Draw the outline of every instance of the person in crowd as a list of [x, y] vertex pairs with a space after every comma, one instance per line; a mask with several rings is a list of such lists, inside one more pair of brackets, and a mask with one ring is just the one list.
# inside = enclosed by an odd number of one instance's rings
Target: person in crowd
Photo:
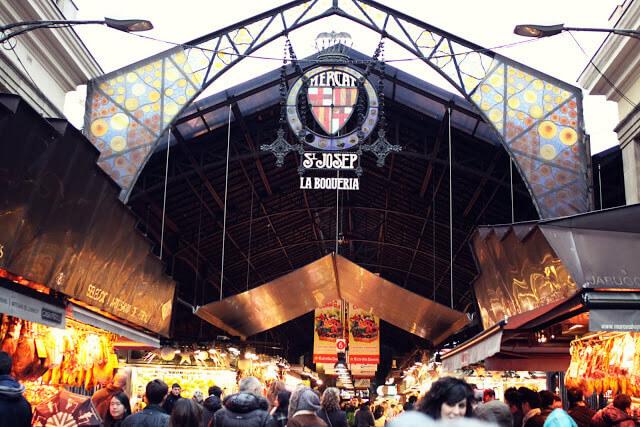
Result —
[[354, 423], [355, 427], [362, 427], [375, 426], [375, 421], [373, 415], [370, 409], [370, 403], [367, 401], [361, 403], [359, 409], [355, 412], [354, 419]]
[[554, 393], [549, 390], [543, 390], [539, 392], [541, 413], [540, 415], [544, 422], [553, 410], [554, 397]]
[[0, 350], [0, 426], [25, 427], [31, 426], [32, 414], [31, 406], [23, 395], [25, 388], [26, 387], [10, 375], [13, 365], [13, 361], [9, 353]]
[[404, 411], [413, 410], [418, 399], [419, 398], [415, 395], [411, 395], [406, 403], [404, 404], [403, 409]]
[[569, 416], [567, 412], [560, 408], [555, 408], [549, 415], [545, 421], [544, 427], [577, 427], [577, 425], [573, 419]]
[[155, 379], [146, 384], [144, 399], [147, 404], [143, 410], [132, 415], [126, 418], [122, 424], [123, 427], [168, 427], [170, 416], [165, 412], [161, 406], [164, 401], [167, 397], [168, 387], [166, 383], [159, 379]]
[[520, 394], [514, 386], [505, 390], [504, 394], [504, 398], [505, 402], [509, 407], [513, 417], [513, 427], [522, 427], [523, 414], [521, 405], [522, 399]]
[[209, 423], [213, 417], [214, 413], [222, 407], [221, 397], [222, 393], [222, 389], [217, 386], [211, 386], [208, 390], [209, 396], [204, 400], [203, 405], [203, 412], [202, 427], [207, 427]]
[[382, 405], [378, 405], [375, 409], [373, 413], [374, 417], [374, 426], [377, 427], [381, 427], [385, 426], [387, 419], [385, 415], [385, 411], [383, 406]]
[[582, 390], [576, 387], [567, 388], [567, 396], [569, 407], [568, 413], [573, 419], [579, 427], [589, 427], [592, 419], [596, 412], [584, 402]]
[[591, 427], [636, 427], [636, 422], [630, 413], [631, 399], [629, 395], [625, 394], [619, 394], [614, 397], [612, 404], [611, 404], [597, 412], [593, 417], [591, 423]]
[[320, 400], [317, 392], [307, 387], [297, 387], [292, 394], [289, 406], [289, 418], [287, 423], [287, 427], [300, 427], [304, 426], [313, 427], [324, 427], [329, 425], [315, 414], [321, 409]]
[[167, 414], [171, 415], [174, 405], [177, 400], [181, 398], [181, 388], [178, 383], [174, 383], [171, 388], [170, 393], [165, 400], [162, 406]]
[[121, 426], [125, 419], [132, 413], [129, 398], [124, 392], [118, 392], [112, 397], [107, 415], [104, 419], [104, 427]]
[[563, 403], [559, 395], [554, 393], [553, 403], [552, 407], [555, 409], [563, 409]]
[[128, 368], [123, 370], [119, 370], [115, 375], [111, 383], [97, 391], [92, 395], [91, 399], [100, 417], [104, 420], [109, 412], [110, 408], [110, 404], [114, 395], [118, 393], [123, 392], [130, 374], [130, 369]]
[[215, 413], [211, 424], [215, 427], [231, 427], [240, 426], [275, 427], [276, 423], [274, 419], [267, 411], [269, 405], [267, 399], [262, 396], [262, 384], [255, 376], [247, 376], [239, 383], [239, 392], [224, 398], [223, 402], [224, 407]]
[[285, 389], [278, 391], [277, 404], [270, 413], [274, 418], [278, 427], [284, 427], [287, 425], [288, 417], [288, 412], [291, 394], [291, 392]]
[[475, 415], [478, 419], [497, 424], [500, 427], [513, 427], [513, 416], [510, 407], [505, 403], [495, 399], [486, 402], [478, 406], [475, 412]]
[[194, 399], [179, 398], [174, 404], [170, 418], [168, 427], [200, 427], [202, 420], [202, 408]]
[[485, 403], [495, 400], [495, 392], [493, 389], [487, 388], [489, 389], [485, 389], [483, 392], [482, 402]]
[[346, 402], [344, 410], [346, 414], [348, 422], [349, 427], [353, 427], [355, 424], [355, 407], [351, 404]]
[[193, 394], [192, 399], [195, 402], [200, 405], [203, 405], [204, 399], [204, 397], [202, 391], [198, 389], [196, 389]]
[[348, 427], [348, 423], [346, 413], [340, 409], [340, 390], [334, 387], [327, 387], [321, 397], [321, 407], [316, 414], [331, 427]]
[[285, 389], [285, 382], [281, 380], [273, 380], [269, 386], [267, 392], [267, 399], [269, 403], [269, 412], [271, 413], [274, 408], [278, 405], [278, 394], [280, 391]]
[[437, 420], [442, 419], [450, 421], [459, 418], [472, 416], [472, 408], [471, 404], [474, 396], [473, 390], [469, 384], [462, 379], [447, 376], [442, 377], [432, 384], [431, 388], [417, 404], [417, 409], [422, 412]]
[[522, 427], [543, 427], [544, 422], [540, 414], [540, 398], [538, 392], [521, 386], [518, 391], [521, 395], [522, 399], [523, 423]]

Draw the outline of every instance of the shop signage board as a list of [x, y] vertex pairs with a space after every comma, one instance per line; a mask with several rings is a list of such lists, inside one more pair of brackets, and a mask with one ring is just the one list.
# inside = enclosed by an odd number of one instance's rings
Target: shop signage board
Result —
[[317, 308], [314, 314], [314, 344], [313, 363], [333, 363], [337, 362], [337, 343], [338, 339], [342, 339], [344, 335], [344, 326], [343, 322], [344, 316], [344, 303], [341, 299], [336, 299]]
[[379, 324], [379, 318], [373, 315], [369, 311], [349, 303], [348, 316], [349, 340], [349, 363], [366, 364], [379, 364], [380, 331]]
[[354, 379], [354, 388], [359, 389], [368, 389], [370, 386], [370, 379]]
[[0, 312], [5, 314], [25, 320], [56, 328], [65, 329], [66, 325], [65, 309], [44, 302], [5, 288], [0, 288]]
[[499, 331], [480, 341], [448, 357], [443, 357], [442, 366], [442, 371], [445, 373], [453, 373], [455, 370], [460, 369], [470, 364], [478, 362], [499, 352], [502, 338], [502, 330]]
[[589, 309], [589, 331], [610, 331], [633, 332], [640, 332], [640, 311], [636, 310], [618, 309]]

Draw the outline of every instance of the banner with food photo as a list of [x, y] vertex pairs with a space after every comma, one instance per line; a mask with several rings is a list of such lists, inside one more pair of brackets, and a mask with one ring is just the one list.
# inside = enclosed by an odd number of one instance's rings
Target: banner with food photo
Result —
[[349, 363], [370, 364], [379, 364], [379, 347], [380, 343], [379, 336], [379, 318], [373, 315], [369, 312], [352, 304], [349, 304], [348, 317], [349, 339]]
[[343, 300], [336, 299], [315, 309], [314, 320], [314, 346], [313, 363], [333, 363], [337, 362], [336, 340], [342, 338], [344, 334], [344, 328], [341, 314], [343, 311]]

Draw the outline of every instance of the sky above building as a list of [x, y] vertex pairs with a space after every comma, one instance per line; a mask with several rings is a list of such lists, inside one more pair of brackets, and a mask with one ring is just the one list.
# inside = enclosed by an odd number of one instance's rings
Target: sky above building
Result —
[[[528, 39], [512, 34], [516, 24], [563, 24], [574, 27], [608, 28], [613, 25], [608, 20], [615, 9], [624, 0], [608, 0], [590, 1], [587, 8], [585, 0], [491, 1], [458, 0], [436, 1], [394, 0], [380, 3], [454, 35], [494, 51], [571, 84], [576, 85], [580, 75], [606, 36], [602, 33], [584, 32], [565, 33], [545, 39]], [[165, 0], [110, 0], [106, 2], [91, 0], [74, 0], [79, 9], [77, 19], [128, 18], [141, 18], [151, 20], [154, 30], [136, 35], [123, 33], [101, 26], [79, 26], [75, 29], [105, 72], [112, 71], [170, 48], [287, 3], [282, 1], [246, 0], [237, 1], [195, 0], [180, 2]], [[314, 53], [313, 43], [317, 34], [324, 31], [346, 31], [352, 35], [354, 49], [366, 54], [373, 54], [380, 36], [344, 18], [335, 17], [314, 23], [292, 33], [290, 39], [298, 57], [302, 58]], [[597, 153], [618, 143], [613, 129], [619, 121], [615, 104], [605, 100], [603, 96], [588, 96], [585, 92], [584, 103], [585, 128], [591, 139], [592, 152]], [[279, 67], [282, 62], [284, 40], [277, 40], [236, 66], [210, 86], [201, 96], [206, 96]], [[387, 41], [385, 48], [385, 59], [393, 66], [412, 73], [423, 79], [457, 94], [457, 91], [435, 72], [408, 52]]]

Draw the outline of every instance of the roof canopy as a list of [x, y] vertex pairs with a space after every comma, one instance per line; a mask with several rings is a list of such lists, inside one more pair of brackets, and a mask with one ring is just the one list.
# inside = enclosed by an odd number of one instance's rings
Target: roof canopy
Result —
[[237, 295], [198, 308], [197, 315], [232, 334], [245, 338], [272, 328], [300, 316], [332, 300], [341, 298], [367, 310], [384, 320], [409, 332], [429, 340], [436, 345], [461, 328], [469, 321], [466, 315], [425, 298], [392, 283], [338, 255], [331, 254], [271, 282]]

